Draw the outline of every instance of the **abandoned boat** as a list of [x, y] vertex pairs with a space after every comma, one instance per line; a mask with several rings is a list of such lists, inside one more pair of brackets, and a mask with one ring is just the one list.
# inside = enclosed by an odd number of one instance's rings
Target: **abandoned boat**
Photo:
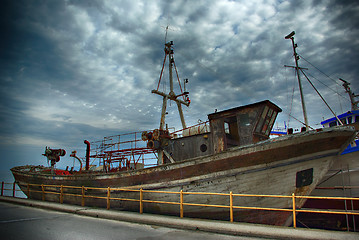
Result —
[[[48, 167], [31, 165], [15, 167], [11, 169], [17, 183], [28, 198], [59, 202], [60, 188], [51, 188], [56, 194], [41, 195], [41, 184], [50, 185], [77, 186], [77, 189], [63, 188], [63, 201], [72, 204], [81, 204], [81, 197], [72, 194], [81, 194], [81, 186], [104, 188], [104, 187], [168, 191], [173, 192], [202, 192], [260, 194], [293, 195], [309, 195], [338, 157], [355, 136], [355, 130], [351, 127], [340, 127], [300, 133], [269, 139], [269, 135], [280, 108], [268, 100], [213, 113], [208, 115], [208, 122], [187, 128], [182, 113], [182, 105], [189, 105], [188, 93], [184, 91], [177, 95], [173, 91], [172, 69], [174, 65], [172, 42], [165, 43], [165, 59], [169, 59], [170, 92], [166, 94], [156, 89], [151, 92], [163, 96], [163, 101], [160, 128], [140, 134], [145, 146], [139, 146], [140, 140], [134, 140], [135, 146], [121, 148], [120, 143], [128, 142], [113, 141], [116, 137], [107, 138], [99, 142], [99, 147], [90, 147], [97, 144], [85, 141], [87, 146], [85, 167], [79, 171], [64, 170], [56, 169], [56, 162], [65, 154], [64, 150], [46, 148], [45, 155], [52, 164]], [[291, 213], [250, 209], [246, 210], [235, 208], [234, 213], [234, 221], [280, 225], [289, 225], [291, 221]], [[291, 208], [292, 199], [280, 198], [235, 197], [233, 201], [233, 206]], [[188, 217], [200, 217], [220, 219], [229, 219], [229, 210], [225, 208], [215, 208], [184, 205], [184, 215]], [[167, 100], [176, 101], [183, 128], [182, 134], [170, 132], [165, 123]], [[184, 195], [184, 201], [190, 203], [204, 203], [210, 205], [228, 205], [228, 198], [220, 196], [202, 195]], [[142, 209], [146, 212], [179, 215], [180, 207], [174, 204], [145, 203]], [[142, 198], [154, 201], [179, 202], [178, 195], [146, 192]], [[117, 207], [125, 210], [138, 211], [140, 206], [137, 201], [111, 201], [111, 207]], [[110, 197], [125, 199], [139, 199], [139, 192], [114, 190]], [[154, 166], [145, 167], [143, 156], [150, 153], [155, 155], [158, 163]], [[106, 199], [86, 199], [86, 205], [106, 206]], [[106, 190], [87, 190], [90, 195], [106, 196]], [[101, 167], [92, 168], [91, 158], [100, 160]], [[305, 199], [296, 201], [297, 209], [304, 205]], [[164, 60], [160, 80], [165, 64]], [[28, 184], [40, 184], [36, 186]]]

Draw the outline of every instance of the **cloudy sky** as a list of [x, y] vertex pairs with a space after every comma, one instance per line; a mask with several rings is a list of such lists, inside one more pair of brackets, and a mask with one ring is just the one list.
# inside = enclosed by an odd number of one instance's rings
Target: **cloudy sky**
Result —
[[[294, 65], [291, 41], [283, 38], [292, 31], [296, 32], [297, 51], [302, 57], [299, 61], [301, 66], [308, 68], [306, 73], [337, 114], [350, 109], [350, 102], [337, 78], [342, 78], [350, 82], [353, 91], [359, 94], [359, 29], [359, 4], [355, 1], [338, 0], [314, 1], [256, 0], [170, 1], [108, 0], [104, 1], [70, 0], [9, 0], [2, 2], [0, 18], [0, 85], [0, 147], [1, 175], [8, 176], [10, 167], [25, 164], [46, 164], [46, 159], [42, 156], [45, 146], [67, 149], [68, 155], [73, 150], [78, 150], [80, 156], [84, 154], [85, 147], [83, 140], [100, 140], [105, 136], [158, 128], [162, 101], [161, 97], [150, 93], [157, 86], [164, 55], [165, 27], [169, 26], [167, 40], [174, 41], [175, 59], [181, 81], [185, 78], [189, 79], [188, 89], [190, 93], [191, 105], [183, 109], [188, 125], [196, 124], [199, 119], [205, 121], [209, 113], [268, 99], [284, 109], [277, 119], [277, 126], [284, 126], [284, 121], [291, 127], [300, 127], [301, 123], [289, 117], [289, 113], [303, 122], [297, 82], [294, 71], [284, 65]], [[306, 80], [302, 79], [310, 126], [317, 128], [322, 118], [333, 117]], [[175, 104], [170, 104], [167, 118], [169, 126], [181, 127]], [[161, 90], [169, 91], [168, 84], [161, 86]], [[66, 164], [72, 164], [71, 158], [65, 158]]]

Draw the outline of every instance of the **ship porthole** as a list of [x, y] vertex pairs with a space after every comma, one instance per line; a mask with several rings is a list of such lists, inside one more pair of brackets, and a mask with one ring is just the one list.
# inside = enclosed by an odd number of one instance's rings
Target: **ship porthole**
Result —
[[202, 144], [200, 147], [200, 149], [202, 152], [206, 152], [207, 150], [207, 145], [206, 144]]

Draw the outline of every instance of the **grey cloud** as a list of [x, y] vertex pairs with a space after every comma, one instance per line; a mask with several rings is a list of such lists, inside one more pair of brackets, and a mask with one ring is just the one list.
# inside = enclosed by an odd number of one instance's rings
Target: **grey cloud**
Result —
[[[174, 41], [176, 65], [181, 79], [189, 78], [188, 88], [192, 102], [190, 108], [184, 108], [188, 126], [196, 123], [198, 119], [206, 120], [206, 115], [217, 109], [233, 107], [269, 98], [285, 110], [279, 118], [279, 124], [288, 119], [288, 111], [301, 119], [301, 108], [295, 76], [290, 69], [284, 69], [283, 64], [293, 65], [291, 43], [283, 37], [295, 29], [295, 39], [298, 44], [297, 52], [304, 57], [300, 60], [301, 66], [309, 68], [314, 83], [337, 111], [342, 111], [337, 97], [327, 86], [340, 92], [344, 111], [349, 105], [337, 78], [341, 77], [351, 82], [353, 91], [358, 93], [359, 83], [356, 79], [359, 73], [357, 68], [359, 45], [355, 38], [358, 34], [357, 13], [358, 4], [354, 1], [244, 1], [90, 1], [72, 0], [39, 2], [25, 1], [6, 1], [1, 10], [0, 26], [4, 33], [0, 41], [1, 126], [0, 134], [8, 139], [13, 137], [61, 143], [82, 147], [82, 138], [98, 139], [106, 135], [150, 129], [158, 126], [162, 99], [150, 93], [152, 89], [156, 88], [164, 56], [163, 47], [166, 25], [170, 27], [167, 38]], [[330, 115], [305, 79], [303, 85], [306, 95], [310, 120], [313, 124]], [[168, 117], [170, 125], [180, 125], [175, 106], [171, 106]], [[332, 78], [328, 80], [311, 65], [305, 59]], [[294, 85], [294, 103], [290, 105]], [[300, 124], [291, 119], [292, 124]]]

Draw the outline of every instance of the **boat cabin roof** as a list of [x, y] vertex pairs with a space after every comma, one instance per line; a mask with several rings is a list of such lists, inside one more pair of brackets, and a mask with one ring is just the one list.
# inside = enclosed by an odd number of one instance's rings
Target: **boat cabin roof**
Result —
[[[356, 122], [359, 122], [359, 110], [355, 110], [353, 111], [349, 111], [345, 113], [341, 114], [337, 116], [341, 121], [344, 121], [343, 124], [348, 124]], [[337, 119], [336, 117], [332, 117], [321, 122], [321, 125], [325, 127], [327, 127], [327, 125], [331, 127], [332, 126], [336, 126], [337, 124]]]
[[264, 105], [267, 105], [274, 110], [276, 110], [276, 112], [282, 112], [282, 109], [270, 101], [269, 100], [265, 100], [263, 101], [251, 104], [233, 108], [218, 112], [213, 113], [208, 115], [208, 119], [211, 120], [228, 116], [245, 111], [246, 111], [249, 109], [257, 108]]

